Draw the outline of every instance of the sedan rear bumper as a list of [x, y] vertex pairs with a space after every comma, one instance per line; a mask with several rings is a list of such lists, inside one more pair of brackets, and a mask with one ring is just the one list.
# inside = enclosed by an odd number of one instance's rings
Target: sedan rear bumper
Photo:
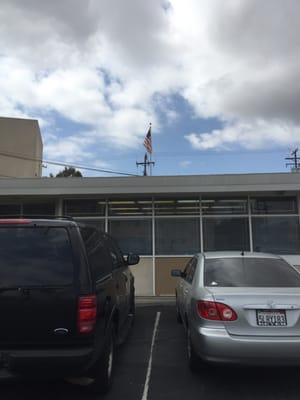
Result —
[[250, 365], [300, 365], [300, 337], [281, 337], [237, 336], [229, 335], [225, 328], [207, 328], [199, 327], [195, 328], [191, 327], [191, 338], [194, 350], [200, 358], [206, 361], [214, 363], [224, 363]]

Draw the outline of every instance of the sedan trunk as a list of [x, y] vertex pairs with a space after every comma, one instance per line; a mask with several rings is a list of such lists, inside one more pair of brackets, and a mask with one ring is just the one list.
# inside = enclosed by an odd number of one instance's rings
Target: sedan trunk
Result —
[[223, 322], [229, 334], [233, 335], [254, 336], [300, 336], [300, 289], [296, 288], [246, 288], [218, 288], [208, 289], [212, 294], [216, 302], [223, 303], [232, 308], [237, 313], [237, 320], [228, 322]]
[[211, 258], [205, 261], [204, 283], [213, 296], [216, 302], [223, 303], [232, 308], [237, 314], [237, 320], [224, 322], [227, 330], [231, 335], [256, 336], [295, 336], [300, 337], [300, 275], [294, 268], [281, 258], [274, 256], [246, 256], [240, 255], [239, 257]]

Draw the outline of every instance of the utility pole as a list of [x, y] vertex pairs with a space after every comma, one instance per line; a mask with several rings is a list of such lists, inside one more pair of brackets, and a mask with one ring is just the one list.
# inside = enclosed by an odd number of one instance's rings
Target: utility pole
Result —
[[293, 162], [286, 163], [286, 167], [291, 166], [291, 171], [298, 171], [299, 169], [299, 165], [300, 157], [297, 157], [297, 154], [299, 149], [297, 147], [295, 150], [291, 152], [291, 156], [293, 157], [286, 157], [285, 160], [288, 160]]
[[148, 161], [148, 157], [146, 152], [144, 158], [144, 162], [136, 162], [137, 167], [138, 166], [142, 165], [144, 168], [143, 176], [148, 176], [147, 169], [147, 167], [150, 167], [150, 169], [152, 165], [155, 165], [155, 162], [151, 161]]

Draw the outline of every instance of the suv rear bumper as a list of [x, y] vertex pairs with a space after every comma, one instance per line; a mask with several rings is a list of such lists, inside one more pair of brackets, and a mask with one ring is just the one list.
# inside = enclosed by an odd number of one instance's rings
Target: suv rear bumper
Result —
[[64, 377], [83, 374], [95, 361], [95, 350], [89, 346], [84, 348], [56, 349], [39, 349], [21, 350], [17, 349], [5, 350], [0, 349], [0, 378], [5, 379], [9, 377], [27, 375], [54, 377]]

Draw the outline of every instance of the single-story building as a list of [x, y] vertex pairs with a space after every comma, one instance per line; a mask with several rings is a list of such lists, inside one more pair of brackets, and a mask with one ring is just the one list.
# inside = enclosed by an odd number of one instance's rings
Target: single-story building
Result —
[[124, 253], [133, 252], [140, 254], [141, 260], [139, 265], [131, 267], [136, 279], [136, 295], [167, 295], [174, 294], [174, 281], [170, 276], [170, 269], [174, 267], [183, 267], [195, 252], [219, 250], [236, 250], [270, 252], [281, 254], [295, 265], [300, 265], [300, 233], [299, 226], [300, 208], [300, 173], [269, 173], [259, 174], [131, 177], [65, 178], [0, 178], [0, 215], [67, 215], [94, 225], [108, 232], [117, 239]]

